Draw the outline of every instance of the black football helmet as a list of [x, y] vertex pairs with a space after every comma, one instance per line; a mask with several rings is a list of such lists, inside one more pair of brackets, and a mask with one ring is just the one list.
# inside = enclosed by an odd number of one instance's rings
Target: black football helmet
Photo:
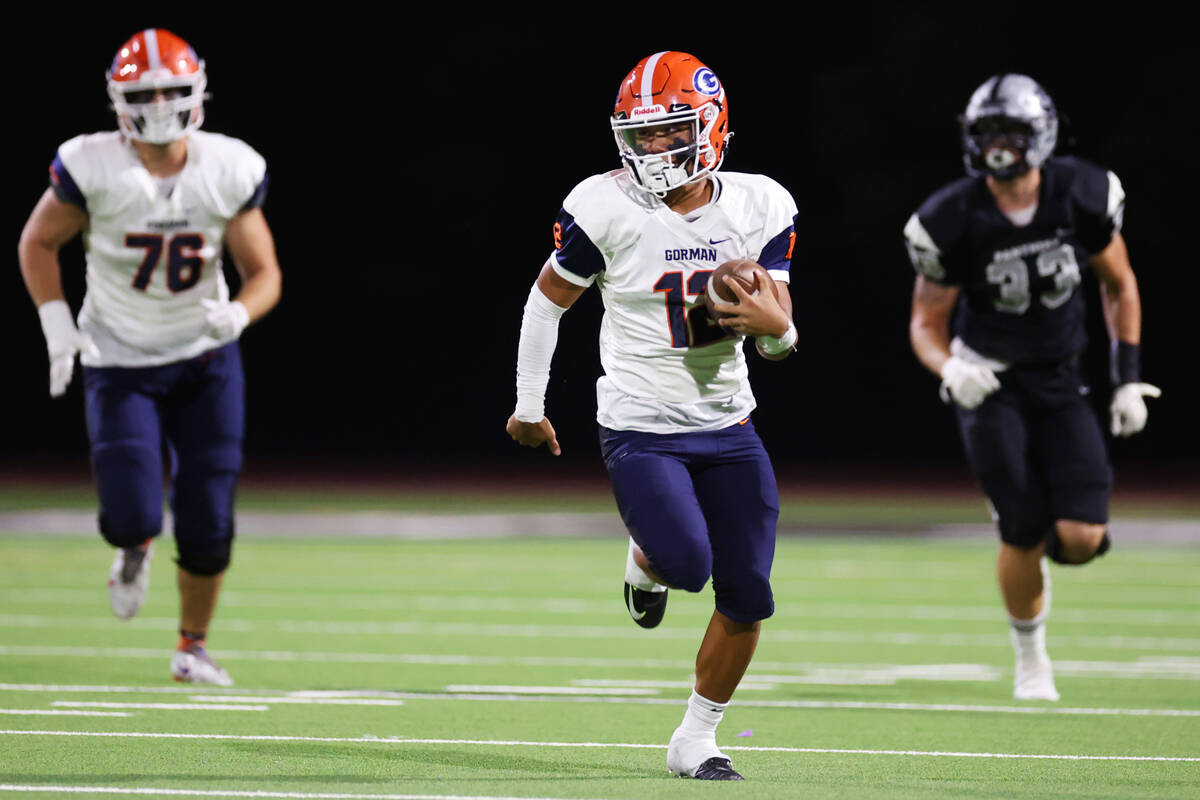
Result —
[[1004, 73], [990, 77], [973, 92], [961, 119], [964, 162], [967, 173], [974, 176], [988, 174], [1004, 181], [1017, 177], [1042, 164], [1051, 156], [1057, 143], [1059, 122], [1057, 111], [1051, 98], [1036, 81], [1024, 74]]

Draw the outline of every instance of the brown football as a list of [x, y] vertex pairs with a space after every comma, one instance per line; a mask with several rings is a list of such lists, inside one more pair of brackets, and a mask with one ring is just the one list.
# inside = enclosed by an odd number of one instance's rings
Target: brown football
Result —
[[778, 288], [766, 269], [752, 259], [735, 259], [724, 263], [711, 273], [704, 295], [704, 301], [709, 314], [714, 319], [719, 319], [724, 315], [714, 309], [714, 303], [717, 297], [724, 302], [737, 303], [738, 299], [732, 288], [727, 285], [722, 278], [729, 276], [738, 281], [745, 291], [752, 294], [756, 292], [763, 286], [769, 286], [778, 299]]

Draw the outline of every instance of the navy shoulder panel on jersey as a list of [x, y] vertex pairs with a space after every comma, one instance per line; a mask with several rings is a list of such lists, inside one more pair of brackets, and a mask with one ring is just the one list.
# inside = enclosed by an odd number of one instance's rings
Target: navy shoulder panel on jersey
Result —
[[796, 222], [798, 215], [793, 218], [793, 223], [773, 237], [765, 246], [757, 259], [758, 263], [768, 270], [790, 270], [796, 238]]
[[1124, 195], [1119, 182], [1107, 169], [1081, 158], [1066, 156], [1052, 158], [1042, 167], [1047, 179], [1057, 185], [1064, 187], [1065, 201], [1071, 205], [1079, 241], [1089, 254], [1095, 254], [1105, 249], [1121, 226], [1124, 206]]
[[941, 284], [954, 285], [962, 282], [965, 268], [963, 248], [973, 201], [977, 201], [982, 182], [977, 178], [965, 177], [947, 184], [928, 197], [919, 207], [915, 215], [922, 229], [920, 236], [927, 235], [930, 242], [919, 243], [925, 248], [932, 246], [937, 249], [915, 253], [912, 232], [906, 229], [909, 240], [909, 250], [915, 266], [929, 278]]
[[602, 254], [586, 233], [576, 222], [574, 216], [564, 209], [560, 209], [554, 228], [554, 240], [556, 249], [555, 258], [560, 267], [584, 280], [588, 280], [605, 269], [605, 261]]
[[971, 197], [978, 192], [980, 182], [978, 178], [965, 177], [946, 185], [928, 197], [920, 206], [917, 213], [923, 224], [934, 240], [943, 251], [951, 247], [965, 232], [971, 201]]
[[50, 186], [60, 201], [77, 205], [87, 212], [86, 200], [60, 157], [57, 153], [49, 168]]
[[263, 179], [262, 179], [252, 195], [241, 208], [240, 211], [245, 211], [252, 208], [259, 208], [264, 205], [268, 189], [269, 181], [269, 174], [264, 173]]

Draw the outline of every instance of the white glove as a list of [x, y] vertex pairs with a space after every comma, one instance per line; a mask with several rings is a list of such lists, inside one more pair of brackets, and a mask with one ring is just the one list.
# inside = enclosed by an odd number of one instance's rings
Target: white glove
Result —
[[982, 403], [987, 396], [1000, 388], [1000, 382], [993, 370], [985, 366], [968, 361], [958, 356], [951, 356], [944, 364], [941, 370], [942, 383], [939, 390], [944, 402], [949, 402], [948, 396], [965, 409], [973, 409]]
[[1125, 383], [1116, 388], [1110, 405], [1111, 431], [1114, 436], [1127, 437], [1139, 432], [1146, 426], [1148, 412], [1142, 396], [1147, 396], [1156, 398], [1161, 396], [1161, 390], [1156, 386], [1146, 383]]
[[249, 323], [249, 313], [243, 304], [238, 301], [226, 302], [205, 298], [200, 301], [207, 310], [206, 321], [212, 328], [214, 337], [223, 340], [237, 339]]
[[98, 349], [91, 339], [77, 329], [69, 308], [65, 300], [51, 300], [38, 307], [38, 312], [47, 346], [47, 350], [50, 364], [50, 395], [55, 398], [64, 394], [72, 378], [76, 355], [82, 351], [95, 358], [99, 358], [100, 354]]

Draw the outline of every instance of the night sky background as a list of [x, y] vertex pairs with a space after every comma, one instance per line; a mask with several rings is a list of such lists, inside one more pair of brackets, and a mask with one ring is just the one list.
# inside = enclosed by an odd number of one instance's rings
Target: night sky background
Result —
[[[556, 18], [459, 9], [395, 25], [350, 5], [254, 21], [208, 5], [203, 13], [112, 14], [58, 24], [10, 26], [5, 50], [10, 140], [4, 158], [10, 266], [0, 281], [0, 341], [6, 343], [0, 457], [7, 464], [87, 464], [79, 374], [64, 398], [48, 397], [45, 343], [19, 273], [15, 246], [59, 143], [79, 133], [113, 129], [103, 76], [118, 46], [142, 26], [165, 27], [186, 38], [207, 62], [210, 93], [205, 128], [243, 138], [266, 157], [272, 183], [265, 207], [284, 269], [284, 298], [275, 311], [241, 337], [248, 380], [247, 467], [342, 463], [397, 469], [452, 467], [513, 475], [546, 467], [551, 456], [516, 446], [503, 431], [514, 404], [515, 358], [523, 300], [552, 246], [551, 227], [563, 197], [581, 178], [619, 166], [608, 122], [618, 83], [640, 58], [663, 48], [689, 51], [711, 66], [726, 86], [734, 135], [724, 169], [769, 174], [794, 193], [804, 220], [791, 282], [801, 351], [779, 365], [748, 354], [758, 405], [756, 424], [780, 470], [836, 471], [867, 483], [929, 470], [966, 471], [951, 410], [937, 399], [937, 382], [914, 358], [906, 336], [913, 277], [900, 234], [907, 218], [927, 194], [962, 174], [957, 118], [973, 89], [996, 71], [1025, 72], [1043, 83], [1067, 119], [1058, 150], [1098, 162], [1121, 176], [1128, 198], [1124, 229], [1143, 299], [1143, 376], [1163, 389], [1142, 435], [1111, 445], [1118, 481], [1198, 488], [1200, 427], [1192, 385], [1197, 367], [1196, 150], [1191, 119], [1197, 73], [1188, 26], [1143, 4], [1088, 4], [1085, 11], [955, 3], [904, 8], [858, 4], [817, 18], [795, 10], [782, 19], [724, 11], [620, 7]], [[599, 295], [591, 289], [563, 319], [547, 404], [565, 453], [555, 465], [601, 471], [594, 423]], [[1091, 344], [1086, 360], [1097, 406], [1107, 406], [1107, 348], [1094, 276], [1087, 275]], [[76, 312], [84, 291], [82, 252], [78, 239], [60, 254], [68, 299]]]

